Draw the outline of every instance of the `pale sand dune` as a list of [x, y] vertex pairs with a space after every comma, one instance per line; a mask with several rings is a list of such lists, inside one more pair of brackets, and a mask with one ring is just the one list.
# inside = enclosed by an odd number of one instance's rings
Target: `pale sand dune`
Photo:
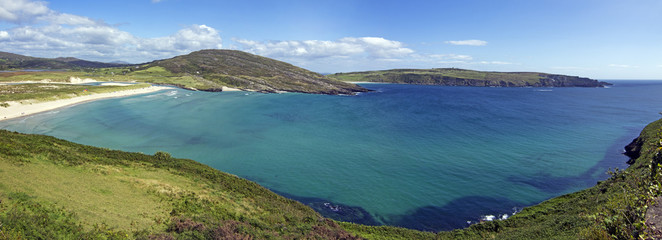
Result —
[[17, 102], [9, 102], [10, 106], [6, 108], [4, 107], [0, 107], [0, 121], [20, 117], [51, 110], [70, 105], [90, 101], [108, 98], [121, 97], [139, 94], [149, 93], [167, 89], [175, 89], [171, 87], [155, 86], [151, 86], [145, 88], [105, 93], [94, 94], [66, 99], [45, 102], [29, 103], [22, 104]]
[[222, 91], [243, 91], [241, 90], [236, 88], [232, 88], [223, 86], [222, 89]]

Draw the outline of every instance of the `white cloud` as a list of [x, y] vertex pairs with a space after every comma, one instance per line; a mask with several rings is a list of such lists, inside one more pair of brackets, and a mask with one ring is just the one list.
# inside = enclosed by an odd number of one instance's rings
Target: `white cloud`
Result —
[[479, 40], [460, 40], [456, 41], [446, 41], [445, 43], [453, 45], [458, 45], [475, 46], [483, 46], [487, 45], [487, 41]]
[[0, 51], [5, 51], [34, 56], [47, 57], [54, 57], [71, 56], [93, 60], [115, 60], [119, 59], [135, 62], [142, 62], [171, 57], [202, 49], [217, 48], [222, 48], [222, 40], [217, 30], [205, 25], [192, 25], [184, 28], [169, 36], [154, 38], [140, 38], [114, 27], [98, 21], [94, 21], [87, 17], [57, 12], [50, 9], [43, 2], [23, 0], [0, 0], [0, 21], [18, 24], [13, 28], [0, 31]]
[[205, 25], [193, 25], [180, 30], [171, 36], [148, 39], [140, 39], [137, 50], [143, 52], [153, 52], [157, 54], [153, 57], [164, 54], [169, 55], [175, 55], [184, 54], [195, 50], [206, 49], [216, 49], [222, 47], [222, 40], [217, 30], [214, 29]]
[[73, 25], [96, 25], [97, 23], [89, 18], [75, 15], [58, 13], [53, 13], [55, 14], [51, 14], [39, 17], [38, 20], [47, 22], [52, 24]]
[[53, 12], [46, 6], [44, 2], [38, 2], [26, 0], [0, 0], [0, 20], [2, 20], [15, 23], [28, 22], [38, 17], [47, 15]]
[[234, 40], [241, 45], [241, 48], [245, 51], [264, 56], [282, 58], [316, 59], [320, 58], [337, 57], [365, 57], [373, 59], [395, 59], [403, 57], [413, 53], [413, 50], [405, 47], [403, 43], [378, 37], [363, 37], [359, 38], [347, 37], [334, 41], [313, 40], [297, 41], [278, 41], [260, 42], [242, 39]]
[[42, 22], [53, 24], [80, 25], [92, 25], [96, 23], [90, 19], [85, 17], [62, 13], [59, 13], [48, 8], [45, 2], [24, 0], [0, 0], [0, 21], [4, 20], [11, 23], [22, 24], [26, 24]]

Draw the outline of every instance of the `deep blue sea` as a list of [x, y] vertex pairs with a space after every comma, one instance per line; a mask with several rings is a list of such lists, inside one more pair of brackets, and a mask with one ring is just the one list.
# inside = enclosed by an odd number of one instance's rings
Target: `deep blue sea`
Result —
[[181, 89], [125, 98], [100, 100], [0, 123], [0, 127], [15, 131], [50, 135], [88, 145], [152, 154], [158, 151], [166, 151], [177, 157], [193, 159], [223, 171], [252, 180], [283, 195], [303, 202], [332, 218], [370, 224], [385, 224], [432, 231], [467, 227], [467, 221], [475, 221], [486, 215], [511, 214], [518, 209], [567, 193], [586, 188], [607, 177], [605, 173], [609, 168], [625, 168], [627, 159], [622, 150], [647, 124], [661, 117], [658, 112], [662, 111], [662, 81], [609, 81], [616, 84], [609, 88], [496, 88], [369, 84], [363, 86], [376, 91], [355, 96], [308, 95], [295, 93], [267, 94], [247, 92], [194, 92]]

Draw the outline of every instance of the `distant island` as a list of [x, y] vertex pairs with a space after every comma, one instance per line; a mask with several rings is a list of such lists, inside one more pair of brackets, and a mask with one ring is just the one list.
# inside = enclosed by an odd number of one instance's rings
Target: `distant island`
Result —
[[478, 71], [453, 68], [436, 68], [432, 69], [398, 69], [378, 71], [373, 71], [342, 73], [333, 74], [328, 76], [342, 81], [353, 82], [367, 82], [390, 83], [453, 86], [468, 86], [491, 87], [604, 87], [612, 84], [587, 78], [563, 75], [532, 72], [496, 72]]

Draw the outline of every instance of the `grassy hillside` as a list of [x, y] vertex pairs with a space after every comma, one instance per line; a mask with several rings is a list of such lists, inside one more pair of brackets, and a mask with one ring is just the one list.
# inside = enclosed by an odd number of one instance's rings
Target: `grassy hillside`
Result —
[[353, 82], [374, 82], [393, 83], [452, 86], [484, 86], [517, 87], [524, 87], [528, 86], [539, 87], [602, 87], [610, 84], [591, 79], [572, 76], [530, 72], [491, 72], [468, 70], [452, 68], [438, 68], [436, 69], [399, 69], [379, 71], [356, 72], [346, 73], [337, 73], [328, 76], [339, 80]]
[[185, 88], [209, 91], [221, 91], [223, 86], [261, 92], [278, 92], [282, 91], [323, 94], [352, 94], [356, 92], [364, 92], [368, 90], [354, 84], [338, 81], [287, 63], [235, 50], [201, 50], [189, 54], [143, 64], [132, 65], [104, 64], [89, 62], [71, 58], [44, 59], [0, 52], [0, 69], [19, 69], [26, 68], [49, 69], [67, 69], [71, 71], [0, 73], [0, 81], [38, 81], [45, 79], [63, 82], [68, 81], [70, 77], [89, 78], [101, 81], [133, 81], [173, 85]]
[[224, 173], [190, 160], [171, 158], [168, 153], [159, 152], [153, 155], [115, 151], [76, 144], [46, 136], [21, 134], [0, 130], [0, 239], [26, 238], [30, 239], [131, 238], [171, 239], [176, 238], [284, 239], [303, 238], [313, 239], [354, 238], [334, 222], [325, 219], [308, 207], [275, 194], [252, 182]]
[[160, 67], [173, 74], [180, 76], [191, 76], [212, 86], [219, 85], [265, 92], [274, 92], [281, 91], [311, 93], [338, 94], [350, 94], [354, 92], [361, 92], [366, 90], [358, 86], [334, 80], [313, 72], [294, 66], [290, 64], [272, 59], [234, 50], [203, 50], [180, 56], [169, 59], [161, 60], [146, 64], [143, 68]]
[[662, 160], [661, 154], [662, 124], [661, 120], [646, 126], [636, 144], [640, 155], [627, 170], [614, 172], [611, 178], [585, 190], [555, 198], [525, 209], [507, 220], [489, 222], [473, 225], [466, 229], [447, 232], [433, 233], [386, 226], [377, 227], [335, 222], [324, 218], [306, 206], [275, 194], [255, 183], [224, 173], [190, 160], [173, 158], [163, 152], [150, 155], [117, 151], [81, 145], [46, 136], [21, 134], [0, 130], [0, 239], [30, 238], [57, 239], [65, 238], [170, 239], [210, 238], [255, 239], [340, 239], [362, 238], [373, 239], [626, 239], [645, 235], [644, 213], [654, 197], [660, 194], [659, 164]]
[[70, 57], [66, 58], [56, 58], [52, 59], [48, 58], [39, 58], [26, 56], [5, 52], [0, 52], [0, 70], [27, 69], [61, 69], [84, 68], [89, 68], [112, 67], [122, 66], [121, 64], [107, 63], [88, 61]]

